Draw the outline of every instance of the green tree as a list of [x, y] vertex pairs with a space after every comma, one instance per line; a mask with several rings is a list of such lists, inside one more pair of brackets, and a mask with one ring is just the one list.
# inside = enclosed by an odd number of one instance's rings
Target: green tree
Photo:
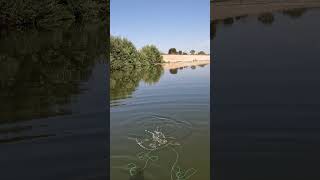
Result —
[[190, 53], [192, 55], [196, 54], [195, 53], [195, 50], [191, 50]]
[[141, 66], [141, 64], [139, 61], [139, 57], [138, 52], [133, 43], [125, 38], [111, 36], [110, 39], [110, 68], [111, 70], [130, 69], [132, 68]]
[[168, 54], [177, 54], [177, 52], [176, 48], [170, 48], [168, 52]]
[[197, 55], [205, 55], [207, 54], [203, 51], [201, 51], [197, 53], [199, 54]]
[[181, 50], [177, 53], [180, 55], [182, 55], [182, 51]]
[[139, 51], [140, 55], [140, 61], [146, 64], [146, 63], [153, 64], [158, 63], [162, 63], [163, 61], [163, 59], [161, 53], [157, 48], [156, 46], [152, 45], [149, 45], [145, 46]]

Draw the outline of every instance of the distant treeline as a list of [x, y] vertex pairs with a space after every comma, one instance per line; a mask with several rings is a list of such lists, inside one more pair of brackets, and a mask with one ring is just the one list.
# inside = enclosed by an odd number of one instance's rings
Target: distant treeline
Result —
[[132, 42], [125, 38], [124, 38], [112, 36], [110, 38], [110, 69], [111, 71], [118, 70], [126, 70], [139, 68], [143, 68], [163, 62], [163, 59], [161, 54], [157, 47], [153, 45], [147, 45], [138, 50], [137, 49]]
[[48, 28], [58, 26], [63, 26], [67, 23], [95, 21], [102, 21], [106, 19], [108, 14], [109, 0], [0, 0], [0, 27], [25, 27]]
[[[182, 52], [181, 50], [177, 51], [176, 48], [170, 48], [168, 52], [168, 54], [173, 55], [188, 55], [188, 53], [186, 52]], [[207, 54], [203, 51], [199, 51], [197, 54], [195, 50], [191, 50], [190, 53], [192, 55], [198, 54], [199, 55], [205, 55]]]

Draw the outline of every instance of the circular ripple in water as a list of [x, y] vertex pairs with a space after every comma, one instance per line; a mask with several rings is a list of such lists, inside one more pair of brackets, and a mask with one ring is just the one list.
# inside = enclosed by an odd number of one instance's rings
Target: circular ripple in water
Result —
[[170, 117], [163, 116], [161, 115], [153, 114], [151, 115], [147, 115], [136, 117], [136, 119], [131, 119], [130, 122], [131, 122], [129, 132], [128, 131], [129, 138], [135, 139], [136, 138], [143, 138], [146, 134], [145, 130], [151, 131], [156, 130], [156, 129], [160, 131], [167, 137], [171, 137], [175, 139], [176, 141], [180, 141], [186, 138], [192, 134], [192, 125], [190, 122], [182, 120], [175, 119]]

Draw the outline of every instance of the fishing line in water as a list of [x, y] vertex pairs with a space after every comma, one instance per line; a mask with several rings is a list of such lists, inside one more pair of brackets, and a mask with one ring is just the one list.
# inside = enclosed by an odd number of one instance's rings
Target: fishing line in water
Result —
[[139, 167], [136, 163], [131, 163], [127, 164], [127, 167], [129, 171], [130, 176], [133, 177], [139, 174], [141, 175], [146, 168], [147, 168], [150, 161], [157, 161], [159, 160], [159, 156], [153, 155], [154, 153], [166, 148], [170, 148], [175, 154], [176, 157], [174, 162], [171, 167], [171, 175], [170, 173], [171, 180], [186, 180], [188, 179], [197, 172], [197, 170], [193, 168], [188, 169], [184, 171], [178, 165], [179, 157], [180, 157], [179, 153], [175, 150], [174, 146], [180, 146], [181, 144], [175, 141], [177, 139], [176, 138], [168, 136], [167, 136], [163, 133], [159, 127], [155, 127], [157, 128], [154, 130], [145, 130], [145, 134], [150, 135], [144, 138], [135, 138], [135, 140], [137, 144], [143, 151], [138, 153], [137, 155], [136, 155], [139, 160], [145, 161], [143, 166]]
[[197, 170], [193, 168], [188, 169], [185, 171], [183, 171], [178, 165], [176, 169], [175, 167], [177, 163], [179, 158], [179, 154], [175, 149], [171, 147], [172, 151], [174, 151], [176, 154], [176, 159], [171, 169], [171, 180], [174, 180], [175, 179], [173, 175], [175, 175], [176, 179], [177, 180], [184, 180], [188, 179], [197, 172]]

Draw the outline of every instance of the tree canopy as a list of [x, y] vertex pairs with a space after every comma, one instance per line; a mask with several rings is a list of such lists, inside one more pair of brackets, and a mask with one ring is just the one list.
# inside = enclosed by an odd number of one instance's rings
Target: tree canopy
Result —
[[168, 54], [177, 54], [177, 52], [176, 48], [170, 48], [168, 52]]
[[203, 51], [201, 51], [197, 53], [199, 54], [197, 55], [205, 55], [207, 54]]

